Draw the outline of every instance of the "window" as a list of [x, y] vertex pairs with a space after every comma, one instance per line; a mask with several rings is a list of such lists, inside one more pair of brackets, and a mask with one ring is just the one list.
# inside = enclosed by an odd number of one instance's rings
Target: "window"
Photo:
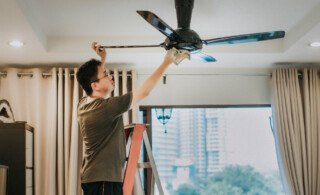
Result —
[[[207, 194], [249, 194], [284, 194], [280, 178], [273, 135], [270, 127], [271, 107], [251, 107], [247, 108], [173, 108], [171, 118], [166, 125], [167, 134], [165, 128], [158, 120], [154, 109], [152, 109], [152, 144], [153, 152], [162, 185], [166, 194], [182, 194], [186, 190], [192, 194], [198, 195]], [[155, 193], [159, 193], [156, 188]]]

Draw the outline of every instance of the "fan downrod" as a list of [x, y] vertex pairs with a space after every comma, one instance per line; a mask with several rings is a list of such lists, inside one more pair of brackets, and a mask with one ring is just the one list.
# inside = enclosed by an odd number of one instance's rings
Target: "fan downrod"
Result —
[[177, 37], [167, 37], [163, 45], [166, 50], [168, 50], [174, 47], [178, 49], [183, 49], [187, 50], [191, 52], [197, 51], [202, 49], [202, 42], [200, 36], [194, 31], [190, 29], [190, 26], [192, 14], [192, 10], [194, 6], [194, 0], [175, 0], [175, 6], [176, 10], [177, 22], [178, 29], [174, 30], [176, 34], [180, 35]]

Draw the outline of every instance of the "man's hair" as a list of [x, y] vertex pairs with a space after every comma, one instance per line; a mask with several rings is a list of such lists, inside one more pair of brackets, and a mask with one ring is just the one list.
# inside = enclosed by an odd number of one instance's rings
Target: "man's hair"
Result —
[[85, 91], [87, 95], [91, 95], [93, 91], [92, 90], [91, 85], [92, 81], [96, 80], [98, 71], [97, 67], [101, 65], [101, 62], [95, 59], [91, 59], [83, 64], [79, 69], [76, 75], [77, 76], [77, 80], [82, 87]]

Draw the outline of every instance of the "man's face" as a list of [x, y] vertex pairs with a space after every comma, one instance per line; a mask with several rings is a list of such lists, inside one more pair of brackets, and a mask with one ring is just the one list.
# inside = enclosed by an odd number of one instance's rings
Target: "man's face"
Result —
[[108, 72], [105, 72], [103, 68], [100, 65], [98, 68], [97, 79], [99, 79], [99, 80], [95, 82], [96, 86], [96, 88], [92, 90], [95, 90], [103, 94], [107, 95], [107, 94], [112, 92], [114, 87], [114, 83], [111, 75], [107, 76]]

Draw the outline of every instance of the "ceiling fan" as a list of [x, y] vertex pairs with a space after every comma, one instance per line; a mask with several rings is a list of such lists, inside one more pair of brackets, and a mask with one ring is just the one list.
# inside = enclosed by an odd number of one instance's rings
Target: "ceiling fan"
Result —
[[190, 25], [194, 0], [175, 0], [175, 4], [176, 12], [177, 17], [178, 29], [174, 30], [166, 23], [156, 15], [149, 11], [136, 11], [142, 17], [150, 24], [159, 31], [167, 37], [163, 43], [156, 45], [138, 45], [116, 46], [100, 46], [106, 48], [131, 48], [154, 47], [164, 47], [167, 51], [173, 47], [179, 49], [183, 49], [188, 50], [191, 54], [204, 62], [214, 62], [217, 60], [209, 55], [201, 51], [203, 45], [213, 45], [232, 44], [252, 42], [282, 38], [286, 35], [284, 31], [277, 31], [256, 33], [239, 35], [217, 38], [212, 39], [202, 40], [198, 34], [190, 28]]

